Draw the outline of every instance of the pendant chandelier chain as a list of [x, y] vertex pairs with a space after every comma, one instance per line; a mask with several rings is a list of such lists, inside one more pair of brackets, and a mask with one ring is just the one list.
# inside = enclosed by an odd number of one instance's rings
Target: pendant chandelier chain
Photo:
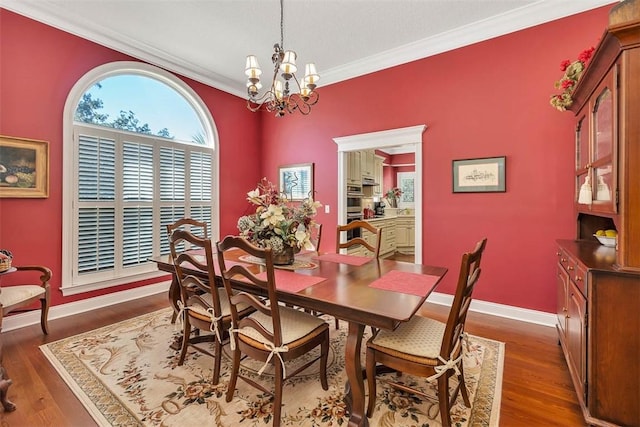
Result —
[[297, 53], [291, 50], [285, 51], [284, 46], [284, 0], [280, 0], [280, 44], [275, 43], [272, 58], [274, 66], [273, 78], [269, 87], [263, 95], [258, 94], [262, 86], [260, 79], [262, 73], [256, 55], [248, 55], [244, 74], [247, 76], [247, 108], [253, 112], [264, 110], [275, 113], [276, 117], [281, 117], [288, 113], [299, 112], [304, 115], [309, 114], [312, 106], [318, 102], [319, 95], [316, 89], [319, 76], [314, 63], [306, 63], [304, 78], [299, 80], [296, 74], [298, 69], [296, 63]]
[[284, 0], [280, 0], [280, 31], [281, 35], [280, 44], [280, 48], [284, 50], [284, 42], [283, 44], [284, 36], [284, 13], [283, 8], [284, 8], [283, 4]]

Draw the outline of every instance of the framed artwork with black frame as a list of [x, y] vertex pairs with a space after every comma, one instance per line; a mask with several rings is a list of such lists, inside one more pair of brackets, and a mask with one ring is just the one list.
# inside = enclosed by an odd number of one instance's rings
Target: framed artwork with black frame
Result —
[[293, 201], [297, 201], [305, 199], [310, 196], [313, 196], [314, 190], [314, 163], [305, 163], [303, 164], [296, 164], [281, 166], [279, 168], [279, 191], [285, 194], [288, 199]]
[[452, 167], [453, 193], [486, 192], [506, 192], [506, 156], [494, 157], [456, 160], [453, 160]]
[[0, 136], [0, 198], [46, 198], [49, 194], [49, 145], [47, 141], [34, 140], [4, 136]]

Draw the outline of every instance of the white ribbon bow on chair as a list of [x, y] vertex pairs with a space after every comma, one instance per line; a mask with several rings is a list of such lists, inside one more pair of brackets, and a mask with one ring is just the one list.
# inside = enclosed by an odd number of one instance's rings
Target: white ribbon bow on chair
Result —
[[214, 333], [216, 336], [219, 342], [222, 343], [222, 339], [220, 331], [218, 326], [218, 322], [224, 317], [222, 315], [217, 317], [214, 316], [214, 309], [211, 307], [207, 309], [207, 311], [208, 312], [211, 318], [210, 331]]
[[183, 326], [185, 312], [190, 308], [185, 306], [184, 305], [181, 300], [177, 301], [177, 306], [179, 310], [178, 313], [176, 317], [176, 321], [174, 325], [174, 330], [178, 330], [178, 325], [182, 330], [182, 324]]
[[463, 351], [461, 351], [459, 357], [452, 359], [452, 355], [456, 353], [460, 347], [463, 340], [468, 346], [468, 337], [466, 333], [464, 333], [457, 342], [452, 351], [449, 360], [446, 360], [440, 356], [437, 357], [443, 364], [434, 367], [435, 374], [425, 379], [430, 382], [438, 378], [444, 374], [451, 369], [455, 371], [456, 375], [460, 375], [460, 371], [458, 366], [461, 361], [463, 357]]
[[[266, 349], [271, 351], [265, 363], [258, 372], [258, 375], [261, 375], [268, 365], [272, 358], [275, 353], [279, 359], [283, 369], [283, 379], [287, 378], [286, 377], [286, 367], [281, 355], [280, 354], [288, 351], [288, 347], [284, 345], [280, 347], [276, 347], [271, 343], [263, 343]], [[235, 329], [231, 326], [229, 330], [230, 338], [230, 347], [233, 352], [236, 349], [236, 345], [235, 341], [236, 337], [233, 337], [233, 334], [243, 333], [241, 329]]]
[[283, 379], [286, 378], [286, 370], [284, 361], [280, 353], [288, 352], [288, 346], [284, 345], [280, 347], [276, 347], [271, 343], [263, 343], [266, 349], [271, 350], [269, 355], [262, 368], [258, 371], [258, 375], [261, 375], [265, 369], [268, 365], [274, 354], [276, 354], [279, 359], [283, 369]]

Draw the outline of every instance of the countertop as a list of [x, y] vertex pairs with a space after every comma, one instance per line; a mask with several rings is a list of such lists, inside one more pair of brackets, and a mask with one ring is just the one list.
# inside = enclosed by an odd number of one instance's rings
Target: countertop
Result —
[[402, 214], [404, 215], [386, 215], [382, 217], [378, 216], [377, 216], [373, 218], [363, 219], [366, 221], [378, 221], [388, 219], [402, 218], [415, 219], [415, 215], [406, 215]]

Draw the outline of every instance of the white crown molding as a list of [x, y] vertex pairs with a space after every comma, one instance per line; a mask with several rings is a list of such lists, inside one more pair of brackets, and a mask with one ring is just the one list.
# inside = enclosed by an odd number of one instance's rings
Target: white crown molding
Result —
[[422, 135], [427, 127], [425, 124], [375, 132], [333, 138], [334, 142], [338, 145], [338, 151], [351, 151], [363, 149], [373, 146], [380, 149], [408, 144], [422, 144]]
[[[613, 3], [611, 0], [587, 0], [573, 1], [541, 0], [532, 4], [495, 17], [405, 45], [401, 47], [323, 71], [320, 87], [346, 80], [427, 57], [520, 30]], [[171, 55], [164, 51], [156, 49], [103, 27], [89, 26], [85, 23], [71, 20], [69, 16], [62, 14], [55, 5], [44, 0], [38, 1], [0, 0], [0, 6], [7, 9], [96, 43], [190, 78], [241, 98], [246, 97], [244, 81], [227, 78], [204, 68]]]
[[562, 18], [609, 4], [616, 3], [609, 0], [591, 0], [571, 1], [541, 0], [535, 3], [483, 21], [474, 23], [424, 39], [356, 61], [326, 70], [322, 73], [323, 85], [331, 84], [396, 66], [459, 48]]
[[246, 96], [244, 86], [240, 85], [235, 80], [227, 78], [209, 70], [171, 55], [167, 52], [152, 47], [137, 40], [126, 37], [119, 33], [106, 28], [93, 25], [89, 26], [78, 20], [69, 19], [68, 13], [63, 14], [56, 6], [45, 1], [32, 2], [23, 2], [19, 0], [0, 0], [0, 6], [7, 9], [53, 27], [141, 60], [216, 88], [236, 96], [242, 97]]

